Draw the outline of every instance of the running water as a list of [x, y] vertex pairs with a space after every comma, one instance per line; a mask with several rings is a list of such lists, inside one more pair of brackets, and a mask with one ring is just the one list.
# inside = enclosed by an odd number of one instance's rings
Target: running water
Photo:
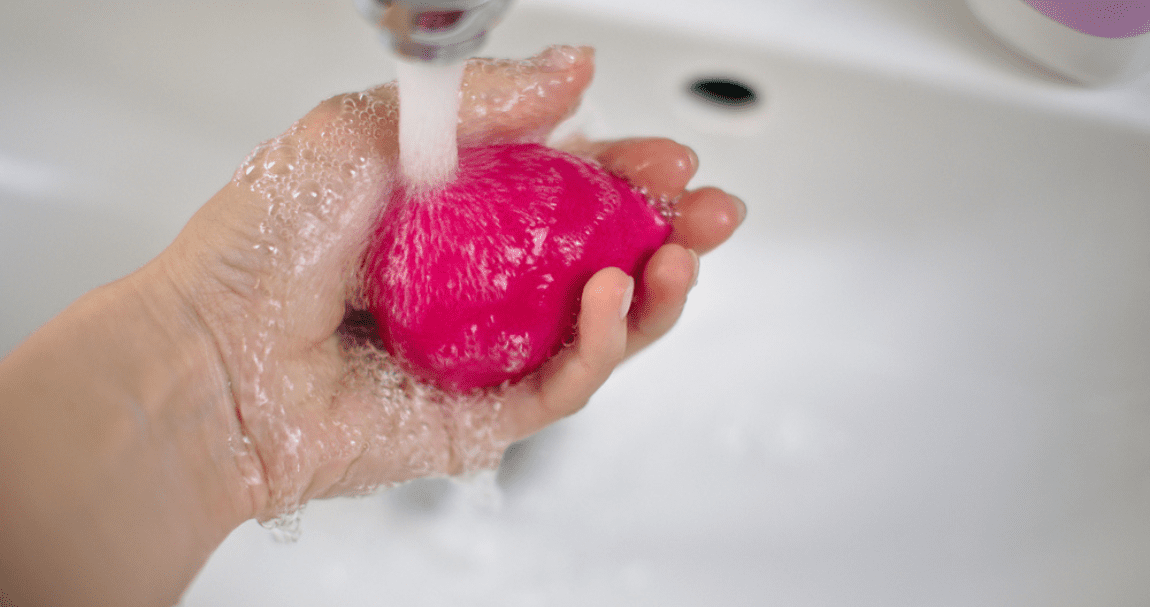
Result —
[[[365, 493], [415, 477], [495, 468], [507, 443], [493, 433], [502, 397], [496, 391], [456, 398], [410, 380], [384, 351], [357, 334], [353, 314], [337, 329], [338, 345], [324, 349], [302, 364], [293, 363], [300, 322], [310, 330], [329, 331], [322, 323], [346, 312], [345, 297], [354, 309], [360, 294], [347, 286], [358, 283], [359, 251], [370, 236], [380, 190], [394, 187], [389, 142], [399, 138], [399, 93], [393, 84], [331, 100], [335, 115], [314, 114], [290, 127], [284, 134], [259, 146], [236, 172], [235, 185], [264, 212], [253, 215], [250, 231], [256, 239], [244, 261], [256, 277], [248, 287], [251, 321], [227, 348], [236, 353], [236, 402], [247, 425], [245, 439], [232, 446], [238, 459], [261, 453], [244, 479], [257, 490], [268, 492], [268, 503], [259, 516], [285, 542], [299, 536], [299, 519], [292, 515], [308, 497], [313, 477], [332, 462], [372, 460], [395, 465], [366, 467], [340, 480], [340, 494]], [[447, 67], [402, 66], [406, 101], [403, 165], [418, 170], [404, 176], [409, 186], [433, 187], [452, 178], [458, 159], [455, 137], [463, 65]], [[317, 410], [315, 402], [327, 400], [329, 405]]]
[[445, 184], [454, 176], [458, 166], [458, 154], [456, 132], [460, 102], [460, 90], [465, 63], [439, 65], [399, 61], [397, 70], [400, 102], [399, 129], [400, 168], [409, 185], [419, 189], [432, 188]]
[[[250, 249], [236, 252], [242, 266], [251, 270], [252, 282], [242, 284], [250, 309], [239, 325], [243, 331], [225, 346], [236, 357], [233, 389], [246, 434], [232, 446], [253, 491], [267, 491], [268, 502], [260, 516], [285, 541], [299, 535], [298, 517], [289, 516], [309, 497], [312, 478], [338, 461], [376, 462], [373, 466], [351, 467], [338, 486], [342, 494], [365, 493], [412, 478], [496, 468], [508, 441], [496, 431], [506, 395], [501, 389], [454, 396], [409, 378], [390, 355], [369, 338], [371, 326], [360, 327], [355, 312], [367, 308], [361, 297], [360, 255], [379, 213], [381, 193], [396, 187], [391, 142], [400, 141], [405, 187], [437, 187], [453, 179], [458, 159], [455, 135], [461, 96], [475, 111], [468, 117], [476, 131], [496, 123], [509, 112], [526, 111], [564, 86], [578, 55], [575, 49], [559, 46], [529, 61], [481, 60], [474, 68], [521, 76], [546, 65], [547, 79], [523, 78], [519, 89], [494, 91], [483, 84], [461, 85], [462, 67], [400, 66], [404, 102], [395, 83], [329, 100], [323, 108], [336, 111], [313, 113], [278, 137], [257, 147], [235, 174], [234, 184], [253, 207], [247, 229], [255, 239]], [[316, 350], [306, 362], [299, 359], [299, 331], [327, 331], [342, 313], [344, 321], [337, 331], [338, 344]]]

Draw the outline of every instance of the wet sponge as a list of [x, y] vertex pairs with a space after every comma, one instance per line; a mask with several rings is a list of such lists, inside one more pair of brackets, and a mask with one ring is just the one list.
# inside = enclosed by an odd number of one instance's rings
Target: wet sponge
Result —
[[666, 218], [627, 182], [580, 158], [538, 144], [508, 144], [461, 149], [458, 176], [443, 188], [424, 193], [397, 187], [382, 215], [365, 262], [369, 303], [384, 345], [406, 370], [446, 390], [461, 392], [521, 379], [558, 351], [573, 334], [583, 285], [599, 269], [614, 266], [637, 278], [653, 251], [665, 242], [672, 228]]

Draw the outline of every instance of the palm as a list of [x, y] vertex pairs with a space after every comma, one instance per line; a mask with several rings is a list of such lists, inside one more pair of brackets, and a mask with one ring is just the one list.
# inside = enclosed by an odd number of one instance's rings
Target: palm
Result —
[[[280, 137], [259, 148], [224, 189], [188, 224], [190, 233], [212, 235], [207, 245], [183, 247], [212, 287], [196, 295], [199, 310], [215, 336], [231, 379], [237, 412], [247, 445], [262, 465], [267, 500], [259, 515], [265, 518], [291, 510], [312, 497], [352, 493], [429, 474], [451, 473], [495, 465], [506, 444], [580, 408], [621, 359], [663, 334], [677, 319], [696, 267], [687, 247], [702, 252], [722, 242], [737, 224], [735, 203], [717, 189], [683, 192], [695, 168], [687, 150], [667, 140], [638, 140], [584, 146], [583, 150], [657, 195], [682, 196], [672, 239], [650, 261], [629, 321], [619, 320], [620, 297], [630, 279], [612, 268], [595, 275], [585, 290], [576, 343], [506, 392], [456, 399], [410, 380], [371, 341], [372, 328], [362, 315], [348, 314], [347, 302], [357, 300], [359, 262], [380, 200], [385, 196], [396, 151], [395, 88], [386, 86], [366, 92], [329, 99]], [[493, 63], [494, 69], [467, 71], [459, 132], [462, 142], [479, 143], [541, 138], [572, 111], [591, 76], [590, 54], [572, 55], [563, 72], [541, 73], [536, 64]], [[525, 96], [508, 111], [492, 106], [533, 87], [547, 94]]]

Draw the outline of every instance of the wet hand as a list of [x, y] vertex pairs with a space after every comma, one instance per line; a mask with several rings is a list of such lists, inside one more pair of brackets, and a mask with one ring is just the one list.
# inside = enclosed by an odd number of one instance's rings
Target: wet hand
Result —
[[[229, 184], [200, 210], [161, 259], [167, 275], [211, 336], [231, 388], [229, 407], [239, 419], [240, 436], [228, 437], [249, 475], [240, 491], [250, 492], [253, 516], [265, 519], [290, 511], [311, 498], [359, 492], [420, 476], [453, 473], [496, 465], [506, 445], [582, 408], [619, 362], [664, 334], [678, 318], [698, 271], [698, 255], [724, 242], [742, 219], [743, 203], [714, 188], [685, 191], [698, 163], [691, 151], [665, 138], [570, 144], [655, 195], [679, 199], [671, 241], [653, 256], [639, 285], [615, 268], [596, 273], [584, 290], [576, 341], [523, 381], [506, 389], [456, 399], [407, 377], [362, 335], [361, 317], [348, 312], [360, 295], [359, 265], [375, 218], [395, 178], [397, 98], [393, 84], [360, 93], [343, 95], [324, 102], [280, 137], [257, 148]], [[465, 75], [459, 137], [462, 145], [541, 139], [574, 109], [592, 74], [591, 51], [562, 47], [527, 61], [474, 60]]]

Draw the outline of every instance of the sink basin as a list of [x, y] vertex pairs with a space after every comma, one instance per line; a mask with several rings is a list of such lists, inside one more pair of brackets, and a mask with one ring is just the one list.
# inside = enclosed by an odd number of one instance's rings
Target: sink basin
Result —
[[[1099, 89], [1079, 88], [1018, 59], [981, 29], [960, 0], [923, 3], [917, 0], [723, 1], [701, 16], [685, 1], [547, 1], [518, 3], [493, 35], [489, 53], [522, 57], [558, 41], [597, 46], [597, 81], [567, 128], [593, 136], [666, 135], [693, 146], [703, 162], [696, 184], [719, 184], [747, 201], [749, 218], [729, 244], [704, 259], [702, 276], [680, 325], [663, 341], [619, 370], [584, 412], [513, 448], [498, 475], [418, 482], [363, 498], [314, 502], [303, 513], [300, 539], [292, 544], [252, 522], [234, 531], [188, 590], [182, 605], [457, 605], [1120, 606], [1150, 604], [1150, 80]], [[72, 1], [64, 15], [18, 0], [0, 9], [0, 273], [0, 352], [8, 350], [83, 291], [130, 271], [160, 251], [257, 143], [278, 133], [322, 98], [392, 78], [394, 71], [349, 3], [275, 3], [263, 0], [231, 6]], [[751, 107], [724, 108], [689, 92], [704, 78], [737, 80], [757, 94]]]

